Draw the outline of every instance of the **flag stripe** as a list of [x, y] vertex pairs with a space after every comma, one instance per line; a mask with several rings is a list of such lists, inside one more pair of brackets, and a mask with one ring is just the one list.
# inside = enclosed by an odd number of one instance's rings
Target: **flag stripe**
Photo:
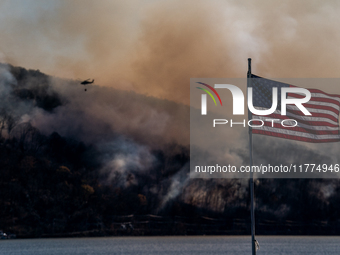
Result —
[[253, 130], [265, 130], [271, 132], [278, 133], [286, 135], [292, 135], [299, 136], [307, 138], [319, 140], [324, 139], [340, 139], [339, 135], [326, 134], [320, 135], [309, 133], [304, 132], [292, 131], [286, 129], [264, 126], [260, 128], [253, 128]]
[[[323, 102], [313, 101], [309, 101], [308, 104], [315, 105], [317, 107], [324, 106], [331, 107], [337, 110], [340, 110], [340, 106], [338, 105], [333, 104], [331, 103]], [[308, 105], [306, 104], [308, 103], [304, 104], [302, 105]]]
[[[336, 100], [334, 99], [323, 97], [318, 97], [312, 96], [310, 100], [311, 101], [315, 101], [331, 103], [336, 105], [340, 105], [340, 102], [338, 100], [340, 100], [340, 99], [336, 99]], [[288, 99], [289, 97], [296, 98], [305, 98], [305, 96], [303, 95], [301, 95], [290, 93], [288, 95]]]
[[333, 138], [315, 139], [306, 137], [298, 136], [300, 135], [287, 134], [283, 134], [279, 132], [270, 131], [264, 130], [259, 130], [253, 129], [252, 132], [254, 134], [260, 134], [270, 136], [278, 137], [286, 139], [296, 140], [301, 141], [315, 143], [337, 142], [339, 142], [340, 140], [339, 138]]
[[[298, 122], [298, 126], [306, 129], [313, 130], [322, 130], [335, 131], [339, 132], [339, 127], [320, 126], [316, 126], [308, 125], [301, 123]], [[255, 115], [254, 114], [253, 119], [259, 119], [265, 122], [272, 124], [272, 121], [268, 120], [268, 116], [259, 116]], [[284, 122], [288, 124], [285, 125], [292, 125], [295, 123], [289, 123], [288, 121]], [[259, 125], [259, 123], [256, 123], [254, 122], [255, 125]], [[280, 121], [281, 120], [277, 120], [276, 122]], [[275, 124], [275, 121], [274, 122]]]
[[[339, 130], [318, 130], [306, 128], [304, 128], [300, 126], [295, 126], [297, 127], [288, 127], [283, 130], [291, 131], [308, 133], [318, 135], [337, 135], [339, 134]], [[255, 127], [253, 128], [255, 129], [259, 129], [259, 130], [263, 129], [263, 127], [272, 127], [278, 129], [282, 128], [282, 125], [279, 123], [274, 123], [266, 121], [265, 120], [262, 127]], [[254, 125], [258, 125], [260, 126], [262, 124], [258, 121], [255, 121], [251, 124]]]
[[[322, 109], [317, 108], [313, 108], [307, 107], [304, 105], [307, 110], [312, 113], [312, 116], [314, 116], [314, 113], [320, 113], [330, 115], [336, 118], [337, 120], [339, 113], [339, 112], [337, 113], [333, 111]], [[287, 111], [297, 111], [301, 113], [302, 115], [302, 113], [298, 107], [296, 106], [291, 105], [287, 105]]]
[[[332, 116], [334, 115], [322, 113], [318, 113], [314, 112], [316, 113], [312, 113], [312, 115], [307, 116], [310, 118], [319, 117], [324, 118], [328, 118], [336, 123], [338, 119], [339, 118]], [[302, 116], [304, 117], [305, 115], [299, 110], [295, 111], [297, 110], [288, 110], [287, 108], [287, 115], [295, 115]]]
[[[332, 112], [336, 114], [334, 115], [339, 115], [339, 109], [338, 109], [334, 107], [322, 105], [317, 104], [313, 104], [313, 102], [309, 102], [308, 104], [303, 104], [304, 107], [310, 111], [313, 111], [310, 109], [319, 109], [323, 110], [332, 111]], [[287, 105], [287, 107], [291, 106], [292, 105]]]
[[[282, 121], [285, 120], [293, 119], [298, 122], [299, 126], [301, 124], [312, 126], [321, 126], [325, 127], [338, 128], [338, 125], [331, 124], [327, 122], [318, 121], [312, 122], [313, 123], [307, 121], [297, 120], [295, 118], [291, 118], [287, 116], [285, 116], [278, 114], [272, 114], [267, 116], [263, 116], [261, 117], [265, 117], [268, 119], [277, 119]], [[254, 119], [257, 115], [253, 115]]]
[[[313, 93], [308, 89], [311, 93], [311, 98], [324, 98], [334, 100], [340, 102], [340, 98], [336, 97], [329, 96], [328, 94], [324, 93]], [[306, 96], [304, 94], [294, 93], [287, 93], [287, 96], [293, 96], [303, 98]]]
[[[338, 127], [338, 122], [331, 120], [327, 118], [319, 117], [307, 116], [303, 116], [297, 115], [287, 111], [287, 115], [281, 115], [281, 111], [279, 110], [275, 110], [273, 114], [267, 115], [268, 118], [285, 119], [294, 119], [298, 121], [299, 122], [312, 125], [323, 125], [327, 126]], [[258, 109], [261, 107], [255, 107]]]
[[333, 94], [329, 94], [322, 91], [318, 89], [307, 89], [312, 93], [318, 93], [326, 95], [330, 97], [335, 97], [340, 99], [340, 95]]

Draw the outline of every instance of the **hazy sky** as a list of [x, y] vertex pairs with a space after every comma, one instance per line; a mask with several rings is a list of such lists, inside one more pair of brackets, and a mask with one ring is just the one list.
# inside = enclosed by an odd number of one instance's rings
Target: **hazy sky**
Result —
[[0, 60], [28, 68], [37, 69], [48, 74], [75, 79], [95, 78], [97, 85], [116, 87], [185, 103], [189, 103], [189, 79], [195, 77], [245, 77], [247, 69], [247, 57], [253, 58], [253, 73], [270, 78], [281, 77], [339, 77], [340, 63], [340, 2], [308, 0], [300, 1], [246, 0], [190, 0], [186, 1], [168, 0], [93, 1], [83, 0], [0, 0]]

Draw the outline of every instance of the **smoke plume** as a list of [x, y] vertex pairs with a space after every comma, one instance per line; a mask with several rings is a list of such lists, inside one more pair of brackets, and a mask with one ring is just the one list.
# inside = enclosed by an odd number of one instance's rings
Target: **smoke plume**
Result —
[[340, 36], [338, 27], [339, 21], [339, 5], [337, 1], [286, 1], [278, 4], [268, 0], [245, 1], [189, 1], [135, 1], [103, 1], [99, 2], [87, 1], [20, 1], [16, 4], [12, 1], [6, 1], [1, 4], [0, 51], [7, 62], [35, 69], [40, 69], [46, 73], [69, 78], [93, 78], [100, 85], [123, 89], [189, 104], [189, 79], [195, 77], [246, 77], [247, 57], [253, 57], [253, 72], [268, 77], [337, 77], [340, 63], [338, 59], [339, 51], [338, 47]]

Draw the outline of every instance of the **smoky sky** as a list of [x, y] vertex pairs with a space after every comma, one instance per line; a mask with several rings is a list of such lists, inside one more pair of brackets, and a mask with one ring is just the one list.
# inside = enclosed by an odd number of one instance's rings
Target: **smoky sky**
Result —
[[340, 6], [339, 1], [273, 1], [267, 0], [245, 1], [222, 1], [218, 0], [208, 1], [199, 0], [193, 1], [79, 1], [21, 1], [0, 1], [0, 45], [1, 59], [12, 64], [40, 70], [55, 76], [76, 79], [94, 78], [97, 85], [119, 88], [188, 104], [189, 100], [189, 79], [203, 77], [245, 77], [248, 57], [253, 58], [253, 73], [270, 78], [277, 77], [338, 77], [340, 31], [338, 27]]

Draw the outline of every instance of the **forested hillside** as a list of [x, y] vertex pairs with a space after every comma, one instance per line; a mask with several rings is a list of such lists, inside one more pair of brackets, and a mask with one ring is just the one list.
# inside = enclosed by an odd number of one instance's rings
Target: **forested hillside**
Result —
[[[229, 179], [189, 179], [189, 107], [171, 102], [130, 92], [97, 86], [88, 87], [87, 93], [75, 80], [66, 80], [46, 75], [37, 70], [30, 70], [1, 63], [0, 72], [0, 230], [13, 233], [20, 237], [108, 235], [218, 234], [249, 234], [249, 200], [247, 180]], [[262, 234], [339, 234], [340, 204], [340, 182], [336, 180], [306, 179], [292, 180], [260, 179], [255, 184], [257, 233]]]

